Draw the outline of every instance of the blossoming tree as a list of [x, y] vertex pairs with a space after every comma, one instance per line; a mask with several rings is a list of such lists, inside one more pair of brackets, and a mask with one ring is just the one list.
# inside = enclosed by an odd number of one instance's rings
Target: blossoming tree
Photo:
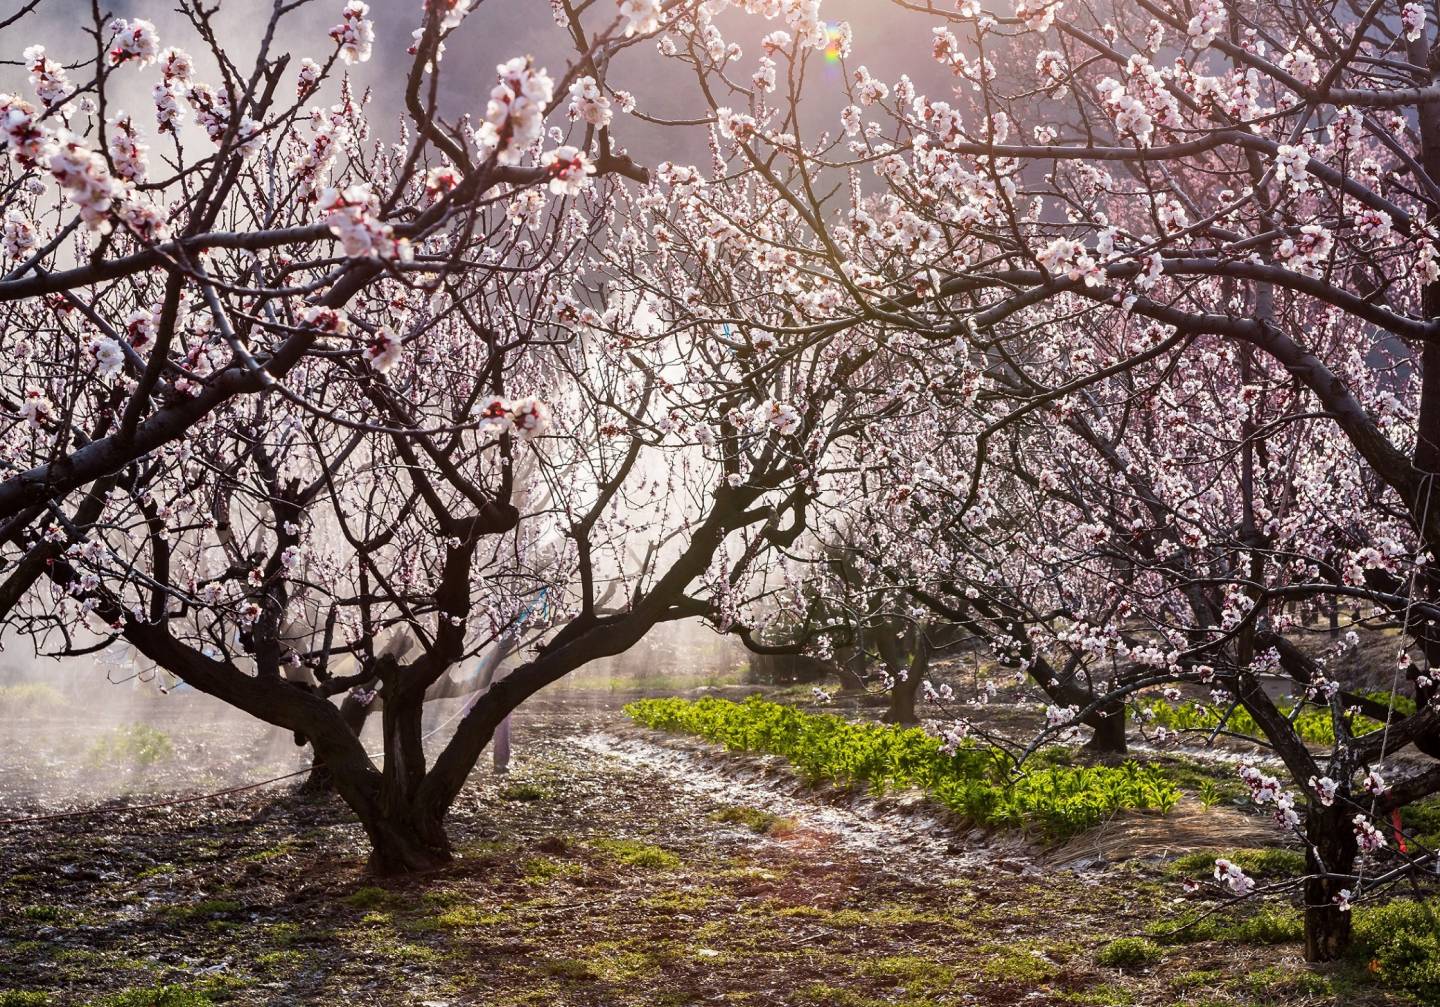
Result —
[[[497, 724], [524, 698], [594, 659], [624, 652], [660, 622], [696, 616], [754, 639], [740, 612], [746, 598], [779, 590], [756, 559], [801, 535], [832, 450], [863, 429], [864, 410], [835, 423], [824, 410], [867, 372], [814, 342], [756, 368], [744, 344], [712, 342], [716, 324], [690, 293], [684, 251], [712, 240], [682, 193], [701, 179], [667, 164], [654, 183], [609, 140], [615, 112], [632, 104], [607, 81], [614, 55], [706, 5], [556, 5], [576, 61], [558, 81], [525, 57], [503, 63], [481, 118], [447, 124], [433, 106], [445, 38], [462, 25], [468, 3], [427, 4], [406, 80], [407, 134], [400, 145], [373, 142], [362, 98], [332, 76], [338, 62], [364, 61], [376, 41], [365, 4], [349, 2], [332, 32], [333, 56], [298, 68], [293, 99], [278, 100], [289, 70], [264, 47], [248, 79], [212, 51], [224, 85], [204, 86], [199, 60], [162, 47], [145, 21], [105, 24], [93, 82], [73, 89], [42, 53], [31, 53], [45, 110], [16, 95], [4, 99], [15, 186], [33, 192], [15, 232], [33, 233], [4, 288], [42, 349], [13, 363], [14, 567], [5, 585], [9, 618], [57, 653], [82, 654], [119, 639], [196, 688], [306, 739], [368, 831], [376, 871], [423, 869], [449, 859], [444, 817]], [[520, 624], [543, 595], [548, 633], [509, 675], [469, 708], [432, 762], [419, 726], [426, 694]], [[157, 122], [176, 147], [170, 174], [154, 183], [137, 181], [146, 143], [137, 117], [118, 117], [109, 159], [58, 121], [72, 99], [74, 126], [101, 115], [107, 83], [119, 72], [152, 72]], [[371, 761], [334, 697], [383, 691], [384, 765]], [[774, 265], [737, 233], [728, 294], [768, 282]], [[187, 106], [216, 152], [188, 161]], [[823, 43], [813, 3], [789, 10], [813, 46]], [[304, 105], [329, 86], [341, 99], [327, 109]], [[273, 37], [289, 8], [277, 3], [265, 37]], [[141, 214], [161, 194], [177, 207]], [[764, 206], [734, 206], [758, 225]]]
[[[505, 612], [470, 630], [471, 589], [498, 567], [475, 559], [481, 542], [507, 535], [518, 523], [512, 460], [547, 424], [554, 371], [531, 346], [546, 336], [539, 309], [573, 281], [575, 253], [606, 206], [546, 209], [611, 175], [644, 180], [644, 171], [609, 146], [609, 103], [596, 82], [633, 23], [612, 11], [592, 36], [565, 4], [556, 13], [580, 55], [558, 81], [524, 56], [504, 63], [473, 124], [442, 122], [434, 103], [445, 39], [462, 25], [468, 2], [425, 4], [403, 87], [409, 127], [402, 144], [377, 143], [364, 104], [340, 69], [370, 59], [375, 33], [365, 3], [348, 2], [338, 14], [325, 59], [292, 61], [272, 48], [294, 6], [272, 5], [253, 68], [242, 72], [218, 41], [206, 7], [181, 5], [209, 51], [194, 56], [163, 43], [145, 19], [96, 23], [94, 58], [64, 67], [36, 45], [24, 53], [35, 97], [0, 95], [6, 193], [4, 302], [9, 303], [3, 508], [9, 567], [1, 592], [8, 624], [34, 633], [57, 653], [86, 653], [119, 637], [193, 686], [308, 739], [375, 841], [377, 869], [417, 867], [446, 852], [439, 816], [416, 812], [418, 698], [438, 677], [501, 630]], [[386, 770], [375, 769], [328, 697], [382, 679], [388, 684]], [[153, 110], [143, 116], [112, 107], [123, 74], [152, 80]], [[404, 358], [416, 360], [405, 384], [388, 378]], [[402, 666], [404, 629], [421, 652]]]
[[[717, 137], [744, 160], [707, 203], [764, 206], [763, 219], [691, 207], [710, 224], [712, 259], [737, 230], [750, 235], [788, 298], [783, 311], [730, 294], [713, 313], [745, 347], [825, 343], [832, 360], [884, 361], [866, 444], [823, 497], [844, 524], [869, 514], [868, 563], [957, 621], [974, 620], [1000, 653], [1050, 687], [1084, 686], [1051, 706], [1051, 733], [1113, 710], [1140, 689], [1183, 683], [1218, 688], [1221, 710], [1245, 709], [1281, 757], [1302, 799], [1255, 770], [1246, 777], [1285, 829], [1304, 827], [1307, 955], [1332, 959], [1349, 941], [1349, 905], [1434, 860], [1431, 850], [1376, 868], [1377, 817], [1440, 786], [1440, 769], [1415, 770], [1403, 783], [1378, 784], [1378, 764], [1404, 746], [1437, 751], [1435, 561], [1440, 522], [1432, 491], [1440, 432], [1440, 273], [1432, 227], [1440, 168], [1440, 105], [1422, 5], [1378, 2], [1360, 9], [1155, 0], [1083, 10], [1044, 0], [1003, 10], [972, 0], [951, 7], [897, 0], [894, 8], [928, 18], [930, 71], [884, 82], [858, 62], [847, 26], [821, 26], [849, 100], [832, 128], [814, 126], [802, 94], [819, 44], [805, 32], [774, 31], [750, 63], [711, 20], [699, 18], [661, 44], [694, 72]], [[1339, 603], [1360, 608], [1365, 624], [1402, 626], [1422, 658], [1401, 651], [1391, 677], [1412, 689], [1419, 712], [1406, 718], [1340, 688], [1294, 639], [1310, 616]], [[1263, 685], [1277, 671], [1334, 715], [1336, 746], [1316, 758]], [[1349, 718], [1357, 707], [1380, 716], [1384, 729], [1356, 737]], [[721, 281], [698, 254], [696, 305]], [[1240, 893], [1229, 864], [1216, 875]]]

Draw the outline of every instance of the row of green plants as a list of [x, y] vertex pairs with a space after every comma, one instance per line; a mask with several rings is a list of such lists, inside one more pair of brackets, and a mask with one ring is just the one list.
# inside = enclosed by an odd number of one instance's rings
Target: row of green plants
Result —
[[848, 721], [835, 715], [815, 714], [752, 697], [741, 703], [709, 697], [697, 700], [673, 698], [639, 700], [626, 706], [626, 713], [638, 723], [656, 729], [698, 736], [738, 751], [774, 754], [786, 758], [807, 781], [867, 786], [877, 792], [917, 787], [969, 822], [986, 827], [1027, 829], [1054, 840], [1091, 828], [1121, 810], [1170, 811], [1180, 800], [1180, 790], [1159, 767], [1128, 762], [1115, 768], [1062, 765], [1056, 758], [1042, 758], [1016, 772], [1011, 758], [999, 749], [966, 741], [950, 755], [938, 739], [919, 729]]
[[[1150, 725], [1163, 727], [1171, 731], [1209, 731], [1219, 727], [1228, 707], [1201, 704], [1191, 701], [1173, 703], [1159, 697], [1141, 700], [1138, 704]], [[1297, 710], [1296, 704], [1277, 703], [1278, 708], [1293, 722], [1300, 737], [1307, 742], [1319, 745], [1332, 745], [1336, 740], [1334, 721], [1329, 708], [1306, 703]], [[1258, 724], [1244, 708], [1237, 706], [1225, 720], [1224, 729], [1233, 733], [1258, 738], [1264, 737]], [[1414, 701], [1407, 697], [1381, 692], [1367, 693], [1368, 698], [1383, 703], [1392, 703], [1397, 716], [1407, 716], [1415, 712]], [[1351, 718], [1351, 732], [1357, 736], [1382, 728], [1384, 724], [1369, 717], [1357, 714]]]

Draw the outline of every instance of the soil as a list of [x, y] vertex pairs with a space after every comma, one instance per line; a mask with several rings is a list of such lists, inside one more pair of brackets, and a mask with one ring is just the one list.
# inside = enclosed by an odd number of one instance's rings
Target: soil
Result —
[[[1186, 802], [1169, 816], [1125, 816], [1060, 847], [1043, 850], [1014, 834], [988, 835], [957, 826], [912, 793], [884, 797], [805, 787], [779, 763], [637, 729], [619, 710], [634, 695], [615, 690], [564, 690], [536, 698], [515, 716], [513, 771], [500, 777], [482, 760], [449, 819], [456, 862], [433, 874], [380, 882], [366, 877], [364, 837], [343, 803], [297, 794], [294, 780], [201, 802], [0, 825], [0, 1007], [37, 1004], [107, 1007], [310, 1004], [418, 1005], [837, 1005], [1196, 1004], [1405, 1003], [1344, 970], [1308, 968], [1295, 944], [1249, 947], [1206, 942], [1158, 948], [1158, 959], [1122, 969], [1099, 964], [1097, 956], [1115, 938], [1138, 935], [1195, 904], [1165, 863], [1176, 852], [1271, 844], [1275, 832], [1236, 808]], [[52, 709], [9, 718], [0, 741], [0, 819], [93, 808], [192, 794], [304, 768], [306, 755], [282, 735], [234, 718], [206, 719], [203, 697], [175, 696], [143, 705], [174, 751], [138, 768], [104, 740], [114, 728]]]

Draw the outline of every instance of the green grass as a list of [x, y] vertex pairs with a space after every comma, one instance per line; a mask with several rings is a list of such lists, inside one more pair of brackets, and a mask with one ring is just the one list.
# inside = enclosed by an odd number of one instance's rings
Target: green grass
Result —
[[144, 766], [172, 758], [174, 751], [170, 738], [165, 732], [144, 724], [132, 724], [111, 731], [97, 739], [91, 746], [87, 754], [87, 761], [94, 766], [125, 764]]
[[1355, 949], [1357, 956], [1369, 959], [1373, 970], [1385, 984], [1412, 994], [1427, 1003], [1440, 1003], [1440, 898], [1423, 901], [1398, 899], [1382, 905], [1357, 907], [1355, 911]]
[[545, 855], [526, 860], [522, 865], [522, 875], [525, 881], [532, 884], [546, 884], [553, 881], [576, 877], [584, 873], [584, 866], [578, 863], [563, 861]]
[[181, 922], [204, 919], [226, 915], [244, 910], [244, 905], [237, 901], [221, 899], [209, 899], [191, 903], [166, 906], [159, 909], [159, 915], [170, 920]]
[[1306, 874], [1306, 862], [1304, 854], [1295, 850], [1275, 848], [1239, 849], [1227, 852], [1213, 851], [1200, 851], [1183, 855], [1170, 862], [1165, 872], [1174, 877], [1211, 876], [1217, 857], [1222, 857], [1237, 865], [1249, 875], [1258, 879], [1283, 879]]
[[1085, 767], [1051, 764], [1014, 774], [1007, 756], [999, 750], [975, 744], [963, 745], [953, 756], [943, 753], [940, 741], [919, 729], [849, 722], [837, 716], [809, 713], [752, 697], [741, 704], [719, 699], [646, 699], [627, 705], [626, 713], [644, 726], [700, 736], [735, 750], [770, 753], [786, 757], [806, 780], [866, 785], [879, 792], [916, 786], [968, 821], [984, 826], [1033, 829], [1055, 839], [1070, 835], [1101, 823], [1121, 809], [1169, 811], [1180, 798], [1179, 790], [1158, 767], [1128, 762], [1119, 767]]
[[1037, 946], [1022, 943], [1017, 945], [993, 945], [980, 949], [987, 954], [981, 971], [984, 976], [995, 981], [1021, 984], [1030, 987], [1046, 982], [1057, 977], [1063, 970], [1048, 960]]
[[135, 987], [116, 991], [91, 1002], [89, 1007], [212, 1007], [232, 1000], [237, 989], [244, 987], [244, 982], [234, 977], [221, 976], [194, 983]]
[[1402, 823], [1405, 833], [1414, 837], [1415, 843], [1426, 850], [1440, 848], [1440, 797], [1433, 797], [1405, 806], [1402, 812]]
[[[1388, 987], [1410, 993], [1425, 1003], [1440, 1003], [1440, 899], [1421, 900], [1397, 899], [1384, 904], [1362, 905], [1354, 907], [1354, 942], [1349, 956]], [[1203, 917], [1196, 913], [1168, 923], [1157, 923], [1151, 927], [1152, 938], [1162, 943], [1184, 943], [1210, 941], [1256, 945], [1288, 943], [1304, 940], [1303, 920], [1298, 910], [1267, 908], [1242, 916], [1220, 912]], [[1177, 933], [1168, 932], [1187, 922], [1193, 924]]]
[[794, 832], [796, 825], [794, 819], [780, 816], [750, 806], [732, 805], [721, 809], [711, 816], [713, 820], [724, 823], [741, 825], [760, 835], [784, 836]]
[[600, 839], [592, 841], [590, 845], [609, 859], [617, 863], [646, 870], [672, 870], [680, 866], [681, 861], [678, 856], [657, 846], [626, 839]]
[[1134, 937], [1123, 937], [1112, 941], [1100, 950], [1096, 959], [1099, 965], [1121, 969], [1130, 969], [1141, 968], [1156, 963], [1162, 956], [1162, 950], [1149, 939]]
[[386, 889], [375, 886], [364, 886], [344, 897], [342, 901], [353, 908], [364, 909], [373, 909], [387, 904], [391, 900], [391, 895]]
[[216, 1002], [202, 992], [178, 985], [168, 985], [148, 988], [140, 988], [124, 991], [110, 996], [99, 1002], [104, 1007], [211, 1007]]
[[[1148, 713], [1147, 722], [1174, 731], [1213, 730], [1220, 726], [1223, 710], [1212, 705], [1202, 705], [1190, 701], [1174, 704], [1159, 698], [1140, 701], [1137, 705], [1143, 713]], [[1317, 745], [1333, 745], [1336, 740], [1335, 727], [1330, 708], [1307, 703], [1297, 713], [1294, 704], [1283, 704], [1277, 704], [1280, 711], [1293, 720], [1295, 728], [1302, 740]], [[1238, 706], [1230, 714], [1224, 725], [1226, 731], [1261, 739], [1264, 735], [1257, 723], [1244, 708]], [[1414, 701], [1407, 697], [1380, 692], [1371, 692], [1366, 697], [1381, 703], [1392, 703], [1396, 716], [1408, 716], [1415, 712]], [[1382, 728], [1382, 723], [1362, 715], [1351, 717], [1350, 730], [1357, 736]]]
[[1152, 938], [1161, 943], [1180, 944], [1204, 941], [1224, 941], [1254, 945], [1287, 943], [1303, 939], [1303, 921], [1297, 911], [1264, 907], [1245, 916], [1221, 911], [1206, 915], [1196, 912], [1182, 914], [1177, 918], [1161, 921], [1151, 925], [1149, 932]]
[[502, 800], [518, 802], [532, 802], [544, 800], [553, 797], [553, 793], [541, 784], [532, 782], [521, 782], [517, 781], [508, 784], [499, 790], [499, 796]]
[[35, 922], [48, 923], [61, 921], [66, 917], [67, 913], [59, 907], [48, 905], [31, 905], [20, 908], [19, 914], [26, 919]]

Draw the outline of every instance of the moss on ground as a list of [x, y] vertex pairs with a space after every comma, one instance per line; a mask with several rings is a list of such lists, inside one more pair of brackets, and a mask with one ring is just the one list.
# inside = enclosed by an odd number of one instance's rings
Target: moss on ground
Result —
[[589, 845], [605, 858], [622, 865], [647, 870], [663, 871], [678, 869], [681, 864], [680, 856], [656, 846], [631, 839], [613, 838], [591, 840]]

